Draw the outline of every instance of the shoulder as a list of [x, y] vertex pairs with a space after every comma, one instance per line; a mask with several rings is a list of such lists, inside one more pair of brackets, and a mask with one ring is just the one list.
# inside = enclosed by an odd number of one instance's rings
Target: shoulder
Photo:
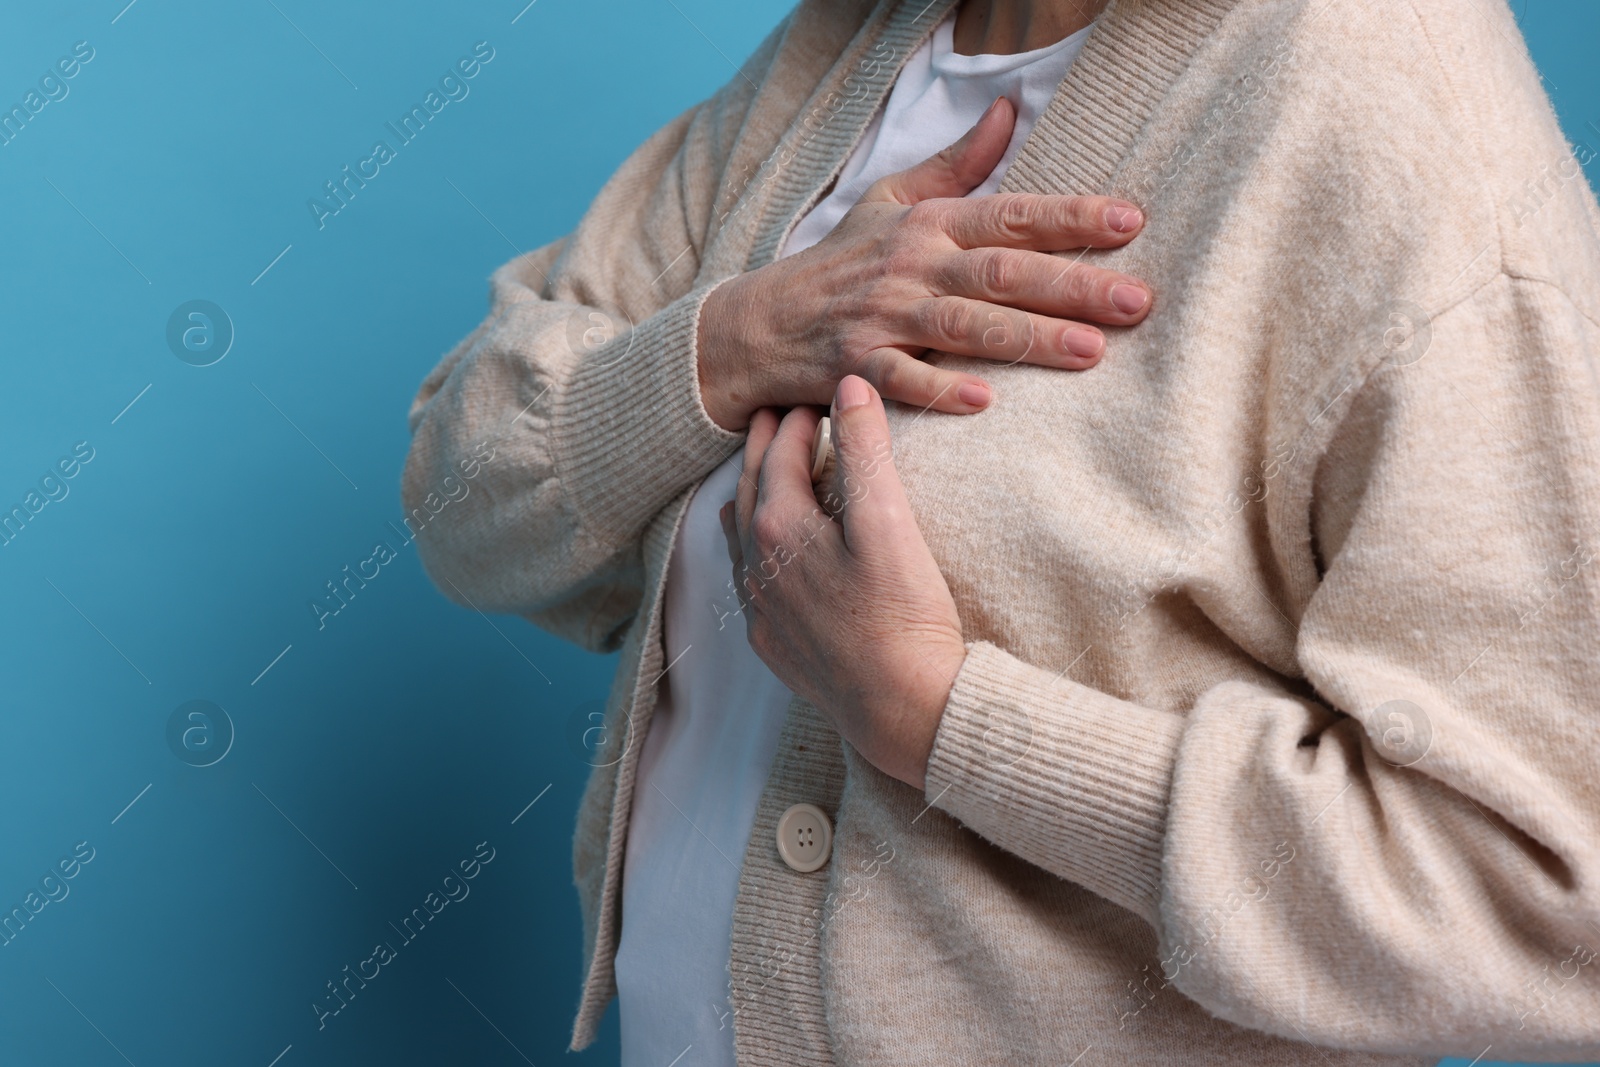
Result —
[[1297, 147], [1370, 200], [1407, 208], [1410, 218], [1431, 218], [1464, 242], [1469, 261], [1435, 265], [1440, 273], [1414, 283], [1435, 301], [1453, 302], [1499, 273], [1553, 284], [1577, 298], [1590, 318], [1600, 315], [1600, 212], [1582, 169], [1597, 151], [1587, 143], [1568, 144], [1510, 7], [1502, 0], [1243, 0], [1234, 14], [1261, 33], [1280, 33], [1297, 74], [1284, 106], [1302, 140]]
[[[1143, 130], [1112, 185], [1148, 207], [1147, 234], [1109, 259], [1163, 285], [1164, 310], [1141, 327], [1154, 366], [1169, 366], [1173, 352], [1250, 368], [1272, 420], [1268, 434], [1307, 435], [1307, 447], [1334, 425], [1370, 374], [1415, 358], [1431, 332], [1439, 372], [1497, 358], [1496, 348], [1513, 347], [1541, 365], [1583, 372], [1596, 338], [1580, 326], [1600, 320], [1600, 246], [1593, 198], [1504, 0], [1115, 0], [1153, 7], [1225, 8]], [[1227, 339], [1212, 346], [1192, 342], [1210, 336]]]
[[[1577, 300], [1591, 318], [1600, 317], [1600, 212], [1581, 168], [1596, 152], [1589, 144], [1568, 145], [1506, 0], [1117, 0], [1149, 7], [1224, 8], [1223, 15], [1190, 59], [1144, 139], [1145, 153], [1122, 178], [1125, 189], [1158, 191], [1188, 210], [1232, 200], [1272, 226], [1253, 235], [1252, 246], [1278, 255], [1285, 284], [1339, 296], [1346, 305], [1373, 307], [1397, 297], [1434, 314], [1452, 306], [1502, 274], [1552, 283]], [[1179, 171], [1194, 171], [1192, 181], [1172, 180]]]

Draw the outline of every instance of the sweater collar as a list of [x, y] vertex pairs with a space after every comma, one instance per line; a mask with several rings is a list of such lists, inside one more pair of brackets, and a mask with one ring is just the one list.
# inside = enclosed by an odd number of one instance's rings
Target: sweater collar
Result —
[[[1046, 191], [1081, 195], [1107, 192], [1116, 169], [1129, 153], [1141, 129], [1207, 37], [1240, 0], [1112, 0], [1093, 27], [1081, 51], [1009, 169], [999, 191]], [[744, 269], [754, 269], [773, 261], [790, 229], [829, 189], [907, 60], [954, 8], [959, 0], [885, 0], [877, 5], [791, 125], [776, 153], [762, 217]]]
[[908, 59], [934, 31], [959, 0], [884, 0], [876, 6], [790, 126], [769, 163], [775, 163], [761, 220], [745, 269], [750, 271], [773, 261], [792, 227], [830, 188]]
[[1112, 176], [1131, 151], [1141, 130], [1204, 42], [1239, 0], [1111, 0], [1000, 185], [1000, 191], [1052, 192], [1081, 195], [1110, 193]]

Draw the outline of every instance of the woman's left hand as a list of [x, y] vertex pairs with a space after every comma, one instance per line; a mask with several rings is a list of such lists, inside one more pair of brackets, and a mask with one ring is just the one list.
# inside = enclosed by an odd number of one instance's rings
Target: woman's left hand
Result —
[[837, 467], [834, 490], [845, 502], [838, 522], [821, 509], [811, 483], [812, 444], [820, 413], [812, 407], [794, 408], [781, 418], [769, 408], [752, 418], [736, 500], [724, 506], [721, 517], [751, 646], [779, 679], [829, 717], [842, 736], [878, 769], [919, 789], [951, 686], [966, 657], [961, 625], [950, 592], [912, 516], [892, 460], [887, 422], [880, 397], [865, 380], [846, 376], [836, 389], [831, 424]]

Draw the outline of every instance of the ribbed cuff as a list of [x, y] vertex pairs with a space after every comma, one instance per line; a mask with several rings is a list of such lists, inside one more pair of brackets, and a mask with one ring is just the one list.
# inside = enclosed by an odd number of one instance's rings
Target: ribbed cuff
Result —
[[558, 473], [567, 498], [589, 532], [616, 545], [632, 540], [649, 520], [688, 485], [708, 473], [738, 448], [744, 436], [721, 428], [709, 417], [701, 400], [698, 377], [697, 333], [700, 308], [715, 284], [689, 292], [631, 330], [584, 357], [556, 408], [553, 428]]
[[1185, 721], [1179, 716], [1124, 701], [1034, 667], [983, 641], [968, 645], [968, 655], [950, 693], [926, 771], [926, 799], [995, 844], [1156, 923], [1160, 898], [1161, 856], [1171, 778]]

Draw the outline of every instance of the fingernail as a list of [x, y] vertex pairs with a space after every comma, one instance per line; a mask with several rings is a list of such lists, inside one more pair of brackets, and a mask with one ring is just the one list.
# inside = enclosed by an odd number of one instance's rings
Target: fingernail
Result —
[[1104, 343], [1102, 335], [1097, 331], [1081, 328], [1067, 330], [1063, 338], [1063, 345], [1067, 352], [1075, 356], [1086, 358], [1096, 357], [1103, 351]]
[[1112, 304], [1120, 311], [1126, 314], [1132, 314], [1142, 309], [1148, 301], [1148, 295], [1144, 289], [1138, 286], [1124, 283], [1116, 286], [1111, 290], [1110, 297]]
[[842, 412], [861, 406], [869, 402], [870, 396], [865, 381], [853, 375], [848, 375], [840, 381], [837, 389], [836, 402], [836, 409]]
[[1123, 233], [1130, 232], [1138, 228], [1142, 221], [1142, 213], [1136, 209], [1114, 205], [1107, 209], [1106, 214], [1107, 224], [1112, 230]]
[[957, 391], [958, 397], [965, 404], [975, 407], [984, 407], [991, 401], [992, 391], [986, 384], [975, 382], [967, 382], [959, 386]]

